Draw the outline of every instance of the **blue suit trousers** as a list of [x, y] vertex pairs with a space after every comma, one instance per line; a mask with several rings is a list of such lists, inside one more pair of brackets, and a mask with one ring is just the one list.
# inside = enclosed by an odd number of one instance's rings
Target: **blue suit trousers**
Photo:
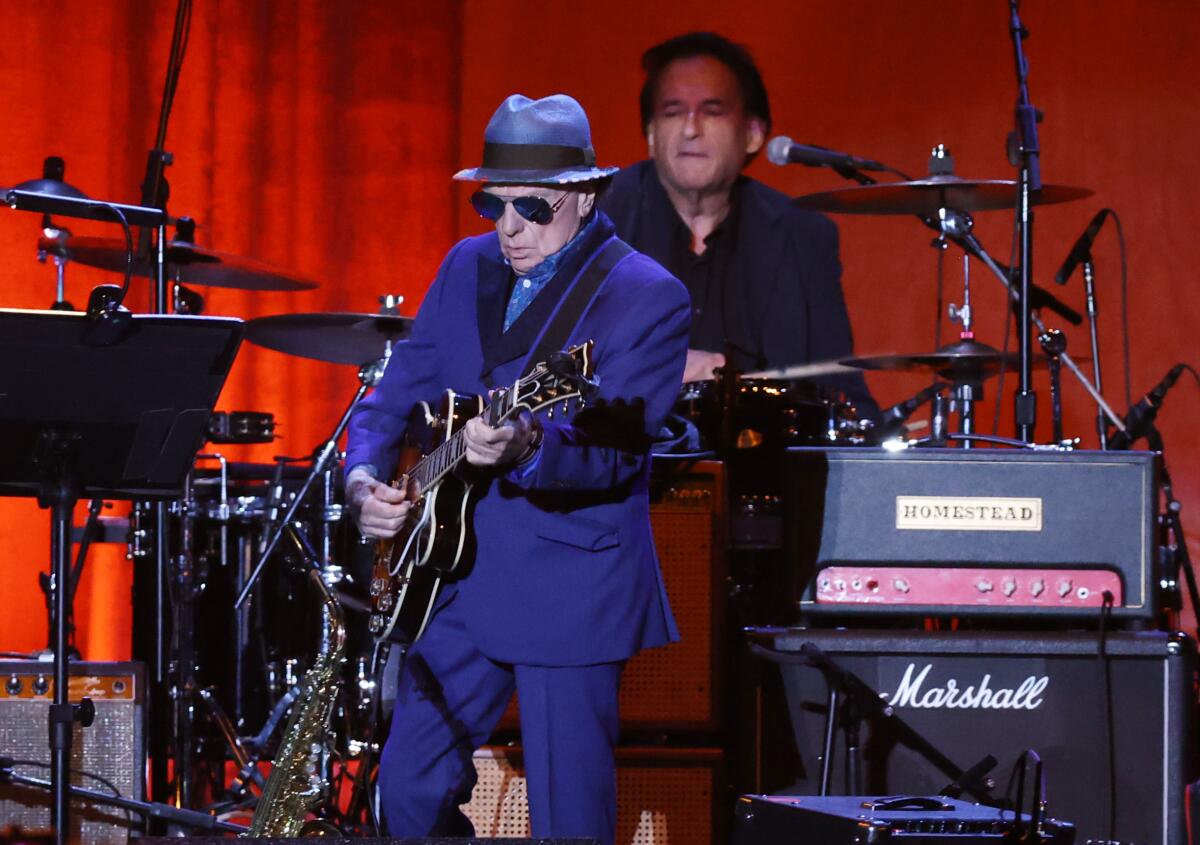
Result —
[[379, 773], [380, 802], [387, 831], [392, 836], [473, 835], [472, 827], [459, 808], [468, 800], [477, 778], [471, 754], [490, 737], [515, 688], [520, 705], [522, 742], [533, 837], [594, 837], [603, 845], [613, 845], [616, 822], [616, 788], [613, 750], [618, 738], [618, 693], [623, 662], [561, 667], [511, 665], [491, 660], [476, 647], [459, 615], [459, 603], [452, 597], [437, 609], [426, 631], [408, 655], [400, 678], [390, 734], [381, 757]]

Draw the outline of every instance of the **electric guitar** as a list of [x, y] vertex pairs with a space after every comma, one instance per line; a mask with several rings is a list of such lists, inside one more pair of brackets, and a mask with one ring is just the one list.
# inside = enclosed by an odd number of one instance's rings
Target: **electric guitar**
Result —
[[425, 628], [443, 579], [472, 557], [474, 551], [470, 525], [472, 483], [455, 471], [465, 459], [466, 449], [462, 430], [468, 419], [486, 412], [489, 424], [495, 427], [526, 409], [532, 412], [549, 407], [551, 416], [561, 403], [564, 415], [572, 404], [581, 407], [593, 390], [592, 340], [553, 355], [512, 385], [495, 392], [489, 406], [481, 398], [446, 390], [436, 412], [426, 403], [419, 403], [409, 426], [409, 441], [415, 440], [423, 456], [400, 474], [417, 488], [418, 496], [406, 522], [394, 538], [378, 541], [370, 588], [371, 604], [369, 628], [379, 641], [394, 635], [409, 643], [415, 642]]

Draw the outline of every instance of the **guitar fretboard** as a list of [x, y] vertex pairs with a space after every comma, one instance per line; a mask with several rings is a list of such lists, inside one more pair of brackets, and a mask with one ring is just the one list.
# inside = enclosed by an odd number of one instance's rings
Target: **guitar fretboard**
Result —
[[[435, 448], [417, 462], [407, 473], [421, 491], [429, 490], [458, 465], [465, 455], [466, 449], [462, 426], [459, 426], [445, 442]], [[492, 402], [483, 408], [481, 415], [486, 414], [490, 425], [495, 425], [504, 421], [513, 411], [512, 397], [516, 394], [506, 389], [499, 392]]]

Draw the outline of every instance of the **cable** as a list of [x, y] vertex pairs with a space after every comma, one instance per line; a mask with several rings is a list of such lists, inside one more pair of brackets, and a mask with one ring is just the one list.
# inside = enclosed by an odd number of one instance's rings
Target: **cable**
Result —
[[[112, 793], [115, 798], [124, 798], [118, 787], [105, 777], [84, 770], [76, 769], [69, 769], [69, 774], [90, 778], [100, 783]], [[12, 759], [12, 766], [29, 766], [44, 769], [50, 769], [51, 765], [38, 760], [20, 759]], [[124, 813], [127, 825], [133, 827], [133, 822], [130, 809], [118, 808]], [[77, 799], [90, 803], [87, 799]]]
[[1110, 842], [1115, 841], [1117, 795], [1116, 780], [1115, 731], [1113, 707], [1111, 664], [1107, 650], [1107, 639], [1113, 606], [1113, 593], [1104, 589], [1101, 607], [1098, 646], [1098, 657], [1100, 664], [1103, 695], [1103, 722], [1106, 732], [1106, 757], [1108, 792], [1108, 826], [1107, 837]]

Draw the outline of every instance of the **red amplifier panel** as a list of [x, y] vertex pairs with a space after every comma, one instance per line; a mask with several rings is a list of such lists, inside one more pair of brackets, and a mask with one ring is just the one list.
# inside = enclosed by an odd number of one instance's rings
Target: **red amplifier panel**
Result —
[[1121, 606], [1124, 599], [1120, 576], [1112, 571], [1096, 569], [1009, 569], [984, 567], [926, 567], [832, 566], [821, 569], [816, 580], [815, 600], [822, 604], [937, 605], [1079, 608], [1101, 607], [1105, 589], [1111, 593], [1115, 606]]

